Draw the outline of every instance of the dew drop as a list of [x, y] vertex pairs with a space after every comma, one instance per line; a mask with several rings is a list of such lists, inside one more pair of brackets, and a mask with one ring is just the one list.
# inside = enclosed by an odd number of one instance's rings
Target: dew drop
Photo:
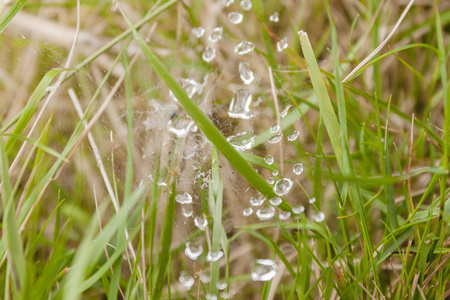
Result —
[[190, 130], [194, 125], [194, 122], [189, 117], [183, 116], [177, 117], [179, 118], [169, 120], [168, 124], [167, 125], [167, 129], [177, 137], [180, 138], [186, 137]]
[[207, 219], [202, 215], [200, 216], [196, 216], [194, 219], [194, 225], [199, 229], [203, 231], [205, 230], [208, 223]]
[[293, 168], [293, 172], [297, 175], [301, 175], [303, 171], [304, 170], [303, 165], [302, 163], [298, 163], [294, 165]]
[[57, 85], [52, 85], [48, 86], [45, 90], [45, 92], [55, 92], [57, 89]]
[[230, 299], [231, 295], [230, 297], [230, 293], [228, 293], [224, 291], [220, 293], [220, 297], [223, 299]]
[[239, 72], [241, 80], [247, 85], [251, 83], [254, 79], [254, 74], [252, 70], [250, 68], [249, 64], [244, 62], [240, 62], [239, 65]]
[[277, 171], [279, 170], [274, 170], [272, 173], [273, 176], [277, 176], [279, 172]]
[[193, 260], [196, 260], [203, 252], [203, 247], [201, 243], [196, 241], [189, 241], [191, 242], [186, 242], [185, 247], [185, 255], [189, 258]]
[[291, 189], [293, 185], [293, 181], [291, 179], [287, 178], [285, 178], [278, 180], [275, 184], [275, 185], [273, 189], [275, 193], [279, 196], [282, 196], [288, 193]]
[[317, 198], [311, 197], [313, 198], [310, 198], [308, 202], [311, 204], [315, 203], [316, 199]]
[[292, 213], [288, 212], [282, 211], [284, 212], [280, 212], [279, 215], [279, 219], [283, 221], [284, 221], [288, 220], [291, 214]]
[[279, 206], [282, 202], [282, 198], [276, 196], [271, 198], [270, 198], [269, 202], [274, 206]]
[[250, 202], [251, 205], [254, 206], [260, 206], [265, 202], [266, 198], [264, 196], [260, 195], [258, 196], [251, 197]]
[[284, 38], [277, 42], [276, 47], [277, 45], [277, 51], [280, 52], [281, 52], [287, 48], [288, 46], [287, 38]]
[[217, 300], [217, 295], [213, 295], [209, 293], [206, 293], [205, 295], [205, 299], [208, 300]]
[[272, 185], [274, 182], [274, 181], [273, 177], [269, 177], [268, 179], [267, 177], [267, 182]]
[[292, 207], [292, 212], [295, 214], [300, 214], [304, 212], [305, 211], [305, 207], [303, 205], [299, 205], [299, 206]]
[[280, 111], [280, 116], [283, 118], [286, 116], [291, 106], [292, 105], [288, 105], [281, 113]]
[[212, 47], [208, 46], [208, 48], [207, 46], [202, 54], [202, 58], [205, 62], [209, 62], [213, 60], [215, 58], [216, 54], [216, 49]]
[[182, 213], [184, 217], [188, 218], [192, 216], [193, 215], [193, 211], [191, 207], [182, 207]]
[[289, 140], [287, 141], [293, 141], [297, 139], [299, 135], [299, 131], [296, 130], [294, 131], [288, 135], [287, 139]]
[[268, 281], [275, 277], [275, 276], [277, 272], [277, 268], [276, 264], [273, 260], [269, 259], [259, 259], [254, 262], [254, 263], [252, 267], [252, 271], [251, 275], [253, 280], [256, 281]]
[[181, 204], [191, 204], [192, 202], [192, 197], [189, 193], [185, 192], [177, 195], [175, 197], [176, 202], [180, 203]]
[[313, 220], [318, 223], [323, 222], [325, 219], [325, 214], [322, 212], [320, 211], [316, 213], [313, 216]]
[[234, 24], [238, 24], [242, 22], [243, 18], [243, 15], [240, 13], [236, 12], [232, 12], [228, 14], [228, 18], [230, 22]]
[[194, 283], [194, 278], [186, 272], [184, 271], [183, 270], [180, 274], [179, 278], [179, 282], [187, 289], [185, 290], [190, 290], [192, 287]]
[[268, 155], [264, 158], [264, 160], [268, 165], [272, 165], [274, 161], [274, 158], [272, 156]]
[[240, 3], [241, 8], [245, 11], [249, 11], [252, 7], [252, 3], [251, 0], [242, 0]]
[[226, 289], [227, 285], [226, 281], [222, 280], [220, 280], [216, 282], [216, 288], [221, 291]]
[[247, 217], [251, 215], [253, 213], [253, 209], [250, 207], [246, 208], [243, 210], [243, 216]]
[[229, 7], [233, 2], [234, 4], [234, 0], [223, 0], [224, 5], [225, 7]]
[[234, 91], [234, 94], [229, 107], [228, 113], [230, 117], [236, 118], [247, 119], [251, 118], [255, 114], [252, 114], [249, 108], [250, 105], [252, 100], [252, 95], [249, 89], [241, 89], [240, 90]]
[[223, 27], [215, 27], [211, 32], [208, 38], [212, 43], [215, 43], [222, 39], [223, 35]]
[[256, 213], [255, 213], [259, 220], [263, 221], [266, 220], [273, 218], [275, 214], [275, 208], [271, 206], [266, 206], [257, 210]]
[[209, 283], [211, 279], [209, 274], [205, 272], [202, 272], [199, 277], [200, 281], [205, 284], [208, 284]]
[[268, 142], [272, 144], [274, 144], [280, 142], [282, 139], [282, 134], [280, 133], [281, 134], [277, 134], [273, 136], [270, 138], [269, 138]]
[[202, 37], [205, 33], [205, 29], [202, 27], [195, 27], [194, 29], [193, 27], [191, 31], [194, 36], [198, 38]]
[[228, 137], [227, 140], [233, 147], [235, 150], [242, 151], [249, 150], [253, 146], [254, 140], [255, 138], [252, 136], [250, 131], [246, 132], [240, 133], [236, 135]]
[[275, 133], [279, 131], [280, 129], [280, 127], [278, 123], [275, 124], [271, 127], [269, 131], [271, 132], [269, 133]]
[[217, 261], [221, 258], [222, 258], [224, 254], [222, 250], [217, 250], [219, 251], [209, 251], [207, 254], [206, 261], [209, 262], [213, 262]]
[[273, 13], [273, 14], [269, 16], [269, 20], [272, 22], [276, 22], [275, 23], [279, 22], [279, 14], [280, 13], [277, 12]]
[[[177, 81], [187, 94], [189, 98], [191, 98], [196, 94], [200, 95], [202, 93], [203, 89], [203, 84], [201, 84], [193, 79], [189, 78], [181, 78], [177, 80]], [[177, 98], [175, 96], [172, 91], [170, 91], [170, 95], [173, 100], [177, 102], [179, 102]]]
[[248, 41], [244, 41], [240, 43], [234, 48], [234, 52], [240, 55], [243, 55], [249, 53], [253, 51], [255, 46], [254, 44]]
[[257, 99], [253, 104], [254, 107], [260, 106], [258, 105], [263, 102], [263, 101], [262, 97], [258, 97]]

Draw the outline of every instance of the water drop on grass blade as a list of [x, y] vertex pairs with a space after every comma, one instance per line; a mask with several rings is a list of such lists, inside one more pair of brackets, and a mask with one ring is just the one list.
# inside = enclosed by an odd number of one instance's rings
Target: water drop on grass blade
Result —
[[182, 212], [183, 216], [187, 218], [192, 216], [193, 215], [193, 211], [191, 207], [182, 207]]
[[313, 197], [309, 199], [309, 203], [311, 204], [315, 203], [316, 199], [316, 198]]
[[201, 282], [205, 284], [208, 284], [209, 283], [211, 279], [209, 274], [205, 272], [202, 272], [199, 277]]
[[257, 260], [256, 260], [252, 267], [252, 271], [251, 276], [254, 281], [268, 281], [274, 278], [277, 272], [277, 268], [276, 264], [273, 260], [269, 259], [259, 259]]
[[208, 223], [207, 219], [202, 215], [200, 216], [196, 216], [194, 219], [194, 225], [199, 229], [203, 231], [205, 230]]
[[190, 290], [192, 287], [194, 283], [194, 278], [190, 275], [184, 271], [183, 270], [180, 274], [179, 278], [179, 282], [187, 289], [185, 290]]
[[234, 0], [223, 0], [224, 5], [225, 7], [229, 7], [233, 2], [234, 4]]
[[272, 22], [276, 22], [275, 23], [279, 22], [279, 14], [280, 13], [277, 12], [273, 13], [273, 14], [269, 16], [269, 20]]
[[244, 62], [241, 62], [239, 65], [239, 72], [241, 80], [247, 85], [251, 83], [254, 79], [254, 74], [252, 70], [250, 68], [249, 64]]
[[323, 222], [325, 219], [325, 214], [322, 212], [320, 211], [316, 213], [313, 216], [313, 220], [318, 223]]
[[251, 205], [254, 206], [259, 206], [263, 204], [265, 202], [266, 198], [264, 196], [260, 195], [261, 196], [257, 196], [251, 197], [250, 202]]
[[286, 116], [291, 106], [292, 105], [288, 105], [281, 113], [280, 111], [280, 116], [283, 118]]
[[214, 252], [209, 251], [207, 254], [206, 261], [210, 262], [214, 262], [219, 260], [219, 259], [223, 257], [223, 253], [224, 254], [222, 250], [217, 250], [219, 251], [212, 251]]
[[250, 110], [249, 107], [251, 103], [252, 99], [252, 95], [249, 89], [240, 89], [240, 90], [234, 91], [234, 94], [229, 107], [228, 113], [230, 117], [235, 118], [248, 119], [252, 117], [253, 117], [253, 115]]
[[304, 212], [305, 211], [305, 207], [302, 205], [298, 205], [300, 206], [292, 207], [292, 212], [295, 214], [300, 214]]
[[228, 14], [228, 18], [230, 22], [234, 24], [238, 24], [242, 22], [243, 18], [243, 15], [240, 13], [236, 12], [232, 12]]
[[192, 30], [191, 31], [194, 36], [198, 38], [202, 37], [205, 33], [205, 29], [202, 27], [195, 27], [197, 28], [192, 28]]
[[269, 202], [274, 206], [279, 206], [282, 202], [282, 198], [276, 196], [271, 198], [270, 198]]
[[212, 43], [215, 43], [222, 39], [223, 35], [223, 27], [215, 27], [211, 32], [208, 38]]
[[279, 196], [282, 196], [288, 193], [291, 189], [293, 185], [293, 181], [291, 179], [287, 178], [285, 178], [278, 180], [275, 184], [275, 185], [273, 189], [275, 193]]
[[290, 212], [280, 212], [279, 215], [279, 219], [283, 221], [288, 220], [291, 214]]
[[287, 38], [285, 38], [277, 42], [276, 47], [277, 45], [277, 51], [280, 52], [281, 52], [287, 48], [288, 46]]
[[272, 185], [274, 182], [274, 181], [273, 177], [269, 177], [268, 179], [267, 177], [267, 182]]
[[225, 282], [226, 281], [220, 280], [216, 282], [216, 288], [221, 291], [226, 289], [227, 285], [227, 283]]
[[258, 218], [258, 219], [262, 221], [270, 219], [274, 217], [275, 213], [275, 208], [271, 206], [266, 206], [261, 208], [256, 211], [256, 215]]
[[274, 161], [274, 158], [272, 156], [268, 155], [264, 158], [264, 160], [268, 165], [272, 165]]
[[275, 135], [270, 138], [269, 138], [268, 142], [272, 144], [274, 144], [280, 142], [282, 139], [282, 134], [277, 134]]
[[175, 197], [176, 202], [180, 203], [181, 204], [191, 204], [192, 202], [192, 197], [189, 193], [185, 192], [177, 195]]
[[299, 135], [299, 131], [296, 130], [294, 131], [288, 135], [287, 139], [289, 140], [287, 141], [293, 141], [297, 139]]
[[185, 251], [185, 255], [189, 258], [193, 260], [196, 260], [203, 252], [203, 247], [200, 242], [190, 241], [192, 242], [186, 242], [185, 247], [186, 245]]
[[254, 49], [254, 44], [248, 41], [244, 41], [235, 46], [234, 51], [236, 53], [240, 55], [243, 55], [252, 52]]
[[274, 170], [272, 173], [273, 176], [277, 176], [278, 174], [278, 170]]
[[240, 3], [241, 8], [245, 11], [249, 11], [252, 7], [252, 3], [251, 0], [242, 0]]
[[238, 151], [242, 151], [249, 150], [253, 146], [254, 140], [255, 139], [251, 134], [251, 132], [244, 132], [233, 136], [228, 137], [227, 140], [233, 147], [235, 149]]
[[194, 125], [194, 122], [189, 117], [183, 116], [177, 117], [179, 118], [169, 120], [168, 124], [167, 125], [167, 129], [177, 137], [180, 138], [186, 137], [190, 130]]
[[250, 207], [249, 207], [243, 210], [243, 216], [247, 217], [251, 215], [253, 213], [253, 209]]
[[216, 54], [216, 49], [212, 47], [208, 46], [208, 48], [207, 46], [202, 54], [202, 58], [205, 62], [209, 62], [213, 60], [215, 58]]
[[301, 175], [303, 171], [304, 170], [303, 165], [302, 163], [299, 163], [295, 164], [293, 168], [293, 172], [297, 175]]
[[271, 132], [269, 133], [274, 133], [279, 131], [280, 127], [278, 123], [275, 124], [271, 127], [269, 131]]

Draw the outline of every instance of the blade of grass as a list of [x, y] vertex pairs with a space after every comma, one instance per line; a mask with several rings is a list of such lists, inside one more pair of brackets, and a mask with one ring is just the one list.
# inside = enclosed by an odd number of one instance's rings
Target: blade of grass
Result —
[[[26, 4], [27, 0], [19, 0], [9, 9], [7, 13], [0, 18], [0, 34], [1, 34], [14, 17], [23, 7]], [[2, 7], [4, 5], [3, 1], [2, 3]]]

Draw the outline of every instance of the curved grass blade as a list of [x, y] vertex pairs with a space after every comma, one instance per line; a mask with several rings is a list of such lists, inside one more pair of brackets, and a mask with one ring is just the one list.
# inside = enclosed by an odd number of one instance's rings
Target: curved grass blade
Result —
[[1, 17], [0, 22], [0, 34], [1, 34], [14, 17], [22, 8], [25, 4], [26, 4], [27, 0], [19, 0], [10, 8], [6, 14]]

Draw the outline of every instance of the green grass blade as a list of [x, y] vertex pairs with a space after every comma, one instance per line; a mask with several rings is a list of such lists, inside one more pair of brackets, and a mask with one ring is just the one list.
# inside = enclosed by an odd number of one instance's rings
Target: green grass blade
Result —
[[[19, 0], [9, 9], [7, 13], [0, 18], [0, 34], [1, 34], [14, 17], [23, 7], [26, 4], [27, 0]], [[2, 7], [4, 4], [5, 3], [2, 3]]]

